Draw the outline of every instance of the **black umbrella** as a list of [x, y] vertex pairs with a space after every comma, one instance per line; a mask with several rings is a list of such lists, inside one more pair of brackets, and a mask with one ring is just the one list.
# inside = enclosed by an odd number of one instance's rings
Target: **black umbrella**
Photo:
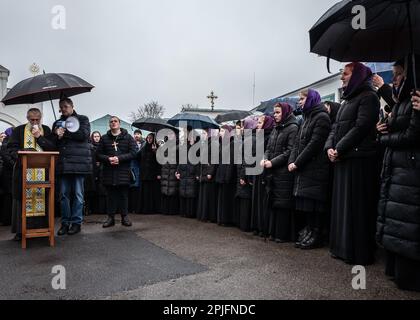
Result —
[[[420, 54], [420, 41], [414, 41], [420, 37], [420, 0], [359, 0], [355, 1], [345, 0], [338, 3], [326, 12], [313, 27], [310, 31], [311, 52], [342, 62], [358, 61], [371, 62], [389, 62], [398, 60], [409, 55]], [[354, 29], [352, 22], [355, 17], [351, 10], [357, 5], [362, 5], [366, 10], [366, 29]]]
[[[95, 87], [82, 79], [74, 75], [59, 73], [47, 73], [30, 78], [22, 81], [13, 87], [2, 100], [5, 105], [28, 104], [33, 104], [50, 100], [50, 101], [64, 97], [70, 97], [90, 91]], [[55, 111], [53, 107], [54, 117], [55, 115]]]
[[165, 120], [156, 118], [142, 118], [140, 119], [135, 121], [132, 125], [133, 127], [151, 132], [157, 132], [164, 129], [169, 129], [175, 131], [173, 132], [178, 132], [179, 130], [173, 126], [169, 124]]
[[240, 120], [244, 119], [249, 116], [252, 115], [252, 112], [247, 111], [233, 110], [226, 113], [219, 115], [215, 118], [215, 121], [218, 123], [224, 123], [224, 122]]
[[218, 123], [217, 123], [212, 119], [210, 117], [197, 114], [185, 113], [180, 113], [168, 121], [168, 123], [174, 126], [179, 127], [180, 127], [181, 123], [184, 122], [193, 129], [219, 129], [220, 127]]

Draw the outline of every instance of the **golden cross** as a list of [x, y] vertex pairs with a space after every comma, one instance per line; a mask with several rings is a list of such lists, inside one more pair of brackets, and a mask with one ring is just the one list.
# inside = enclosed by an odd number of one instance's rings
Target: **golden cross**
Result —
[[218, 97], [214, 95], [214, 91], [211, 91], [211, 94], [208, 96], [206, 97], [211, 100], [211, 107], [213, 111], [214, 109], [214, 105], [215, 99], [218, 99]]
[[111, 145], [114, 147], [115, 151], [118, 151], [118, 146], [119, 142], [118, 144], [115, 140], [114, 143]]

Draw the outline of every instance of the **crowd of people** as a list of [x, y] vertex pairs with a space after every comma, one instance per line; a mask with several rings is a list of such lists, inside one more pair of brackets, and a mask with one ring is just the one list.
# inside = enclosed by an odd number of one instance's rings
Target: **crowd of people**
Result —
[[[389, 85], [362, 63], [352, 63], [345, 66], [342, 76], [343, 86], [343, 103], [323, 102], [319, 93], [313, 89], [302, 90], [300, 96], [298, 112], [285, 102], [275, 105], [273, 114], [249, 117], [237, 122], [236, 127], [224, 124], [218, 132], [219, 139], [231, 139], [228, 148], [235, 153], [234, 140], [256, 149], [257, 133], [263, 133], [265, 155], [259, 164], [263, 169], [260, 175], [249, 175], [246, 170], [250, 163], [235, 163], [233, 155], [230, 162], [205, 162], [196, 164], [188, 159], [186, 163], [158, 163], [157, 154], [161, 145], [154, 134], [149, 134], [144, 140], [140, 130], [131, 135], [121, 127], [119, 117], [112, 117], [109, 124], [110, 130], [102, 136], [99, 132], [90, 133], [89, 120], [75, 113], [71, 99], [60, 100], [61, 121], [72, 115], [80, 120], [80, 129], [73, 134], [54, 124], [52, 130], [41, 124], [41, 113], [35, 109], [28, 111], [28, 124], [6, 132], [1, 138], [2, 144], [0, 162], [2, 174], [2, 211], [1, 222], [6, 225], [11, 224], [19, 240], [20, 202], [18, 149], [60, 150], [57, 168], [59, 183], [59, 204], [63, 223], [57, 235], [73, 235], [80, 232], [84, 213], [105, 214], [109, 216], [102, 227], [109, 228], [115, 226], [115, 215], [120, 214], [122, 226], [131, 227], [130, 214], [155, 214], [178, 215], [228, 227], [232, 226], [277, 243], [293, 242], [298, 250], [310, 250], [328, 246], [332, 257], [353, 265], [369, 265], [375, 262], [375, 252], [379, 243], [386, 251], [386, 273], [402, 289], [420, 291], [420, 92], [415, 90], [415, 77], [420, 75], [420, 70], [414, 72], [411, 62], [407, 59], [395, 63], [393, 85]], [[215, 132], [209, 132], [197, 138], [191, 128], [187, 128], [188, 139], [182, 140], [174, 133], [165, 139], [185, 143], [188, 151], [197, 144], [210, 144]], [[252, 130], [252, 135], [244, 135], [245, 130]], [[381, 105], [380, 98], [385, 100], [386, 106]]]

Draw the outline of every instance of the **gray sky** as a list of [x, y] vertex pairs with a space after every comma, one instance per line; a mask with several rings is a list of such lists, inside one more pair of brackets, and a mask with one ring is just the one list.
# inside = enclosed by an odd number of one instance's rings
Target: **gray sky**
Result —
[[[256, 73], [256, 104], [328, 76], [325, 59], [309, 53], [309, 29], [317, 20], [336, 0], [159, 0], [36, 0], [0, 0], [0, 21], [1, 39], [0, 64], [11, 70], [9, 87], [32, 75], [27, 70], [34, 61], [48, 72], [63, 72], [76, 74], [96, 86], [92, 93], [74, 97], [78, 112], [89, 116], [92, 120], [107, 113], [116, 114], [125, 118], [139, 106], [155, 99], [166, 107], [165, 118], [179, 113], [181, 105], [189, 103], [205, 108], [211, 106], [206, 98], [212, 89], [219, 97], [215, 107], [231, 109], [250, 109], [252, 105], [253, 74]], [[66, 30], [55, 30], [50, 26], [53, 15], [50, 10], [56, 5], [63, 5], [66, 9]], [[332, 63], [332, 72], [338, 71], [340, 64]], [[47, 112], [47, 120], [52, 116]]]

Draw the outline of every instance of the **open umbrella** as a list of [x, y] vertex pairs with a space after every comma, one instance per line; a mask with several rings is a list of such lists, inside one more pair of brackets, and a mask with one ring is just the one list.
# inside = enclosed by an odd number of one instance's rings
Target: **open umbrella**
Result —
[[[82, 79], [72, 74], [56, 73], [47, 73], [40, 75], [22, 81], [15, 85], [5, 96], [2, 101], [5, 105], [28, 104], [33, 104], [50, 100], [52, 105], [52, 100], [59, 99], [63, 97], [70, 97], [90, 91], [95, 87]], [[55, 115], [55, 111], [53, 107], [54, 117]]]
[[212, 119], [210, 117], [197, 114], [185, 113], [181, 113], [172, 118], [172, 119], [168, 120], [168, 123], [176, 127], [180, 127], [180, 123], [184, 122], [193, 129], [219, 129], [220, 127], [218, 123], [217, 123]]
[[251, 115], [252, 115], [252, 112], [247, 111], [233, 110], [226, 113], [219, 115], [215, 118], [215, 121], [218, 123], [222, 123], [230, 121], [233, 121], [242, 120]]
[[[391, 62], [410, 55], [414, 58], [415, 54], [420, 54], [420, 41], [414, 41], [420, 37], [420, 0], [359, 0], [355, 1], [345, 0], [338, 3], [326, 12], [313, 27], [310, 31], [311, 52], [342, 62], [358, 61], [371, 62]], [[366, 29], [355, 29], [352, 23], [356, 15], [351, 12], [355, 5], [362, 5], [366, 10]]]
[[165, 120], [157, 118], [142, 118], [140, 119], [135, 121], [132, 125], [133, 127], [151, 132], [157, 132], [164, 129], [169, 129], [175, 131], [173, 132], [178, 132], [179, 130], [173, 126], [169, 124]]

